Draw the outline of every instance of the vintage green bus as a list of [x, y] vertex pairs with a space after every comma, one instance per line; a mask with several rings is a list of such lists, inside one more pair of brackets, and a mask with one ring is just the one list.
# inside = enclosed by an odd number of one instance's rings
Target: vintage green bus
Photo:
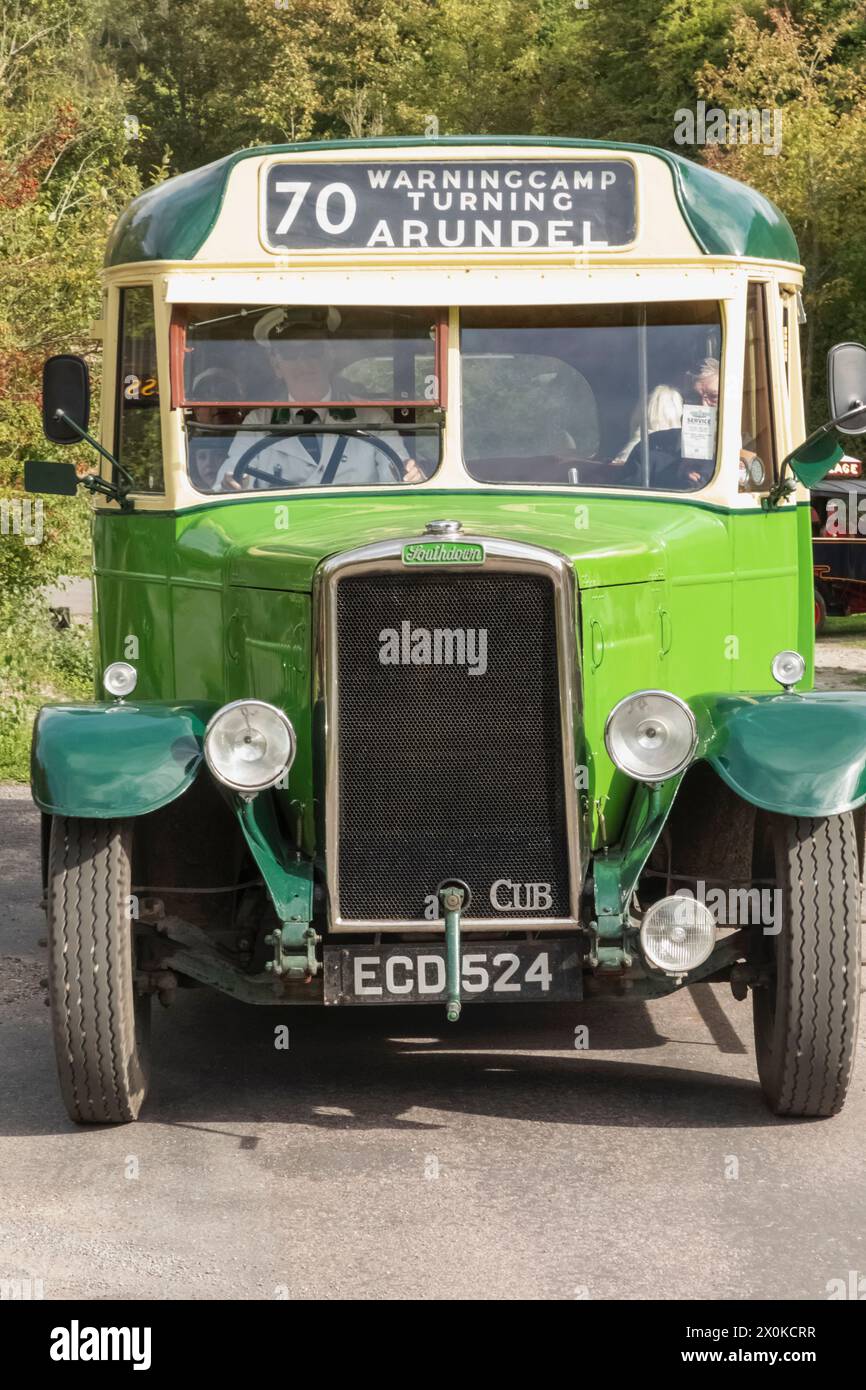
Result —
[[25, 482], [35, 492], [92, 491], [98, 689], [93, 703], [46, 705], [34, 726], [33, 795], [43, 814], [51, 1005], [61, 1088], [70, 1116], [83, 1123], [134, 1120], [147, 1093], [149, 1005], [206, 985], [253, 1004], [435, 1004], [454, 1022], [466, 1006], [504, 1001], [648, 1000], [697, 981], [729, 981], [738, 1000], [752, 994], [758, 1071], [767, 1103], [779, 1115], [832, 1115], [843, 1105], [854, 1055], [859, 997], [859, 810], [866, 801], [866, 694], [813, 692], [813, 595], [808, 485], [841, 456], [833, 430], [866, 431], [866, 348], [844, 343], [830, 353], [828, 424], [806, 439], [798, 343], [803, 268], [786, 218], [752, 189], [661, 149], [560, 139], [488, 137], [352, 141], [247, 149], [146, 191], [119, 218], [107, 249], [100, 325], [104, 356], [99, 433], [88, 434], [89, 380], [83, 360], [61, 355], [45, 364], [45, 435], [57, 445], [87, 438], [100, 454], [100, 471], [80, 477], [71, 463], [31, 461]]

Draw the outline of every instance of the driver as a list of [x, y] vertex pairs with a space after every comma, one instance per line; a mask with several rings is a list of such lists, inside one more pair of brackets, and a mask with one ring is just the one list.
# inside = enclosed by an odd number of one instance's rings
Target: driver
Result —
[[[233, 475], [239, 460], [257, 441], [271, 438], [271, 442], [250, 459], [250, 466], [275, 476], [290, 486], [313, 486], [333, 482], [363, 484], [425, 481], [425, 476], [414, 459], [408, 457], [399, 436], [391, 432], [387, 441], [405, 462], [399, 480], [394, 462], [370, 441], [348, 435], [315, 433], [317, 424], [355, 423], [364, 427], [387, 426], [393, 423], [384, 409], [376, 407], [331, 408], [326, 404], [333, 398], [330, 336], [338, 329], [342, 318], [336, 308], [295, 310], [278, 308], [263, 314], [254, 328], [254, 339], [266, 347], [274, 374], [286, 393], [286, 407], [256, 407], [245, 416], [244, 424], [309, 424], [310, 434], [284, 435], [241, 431], [235, 436], [214, 483], [214, 491], [273, 487], [274, 483], [246, 474], [239, 482]], [[294, 407], [293, 402], [318, 402], [320, 407]]]

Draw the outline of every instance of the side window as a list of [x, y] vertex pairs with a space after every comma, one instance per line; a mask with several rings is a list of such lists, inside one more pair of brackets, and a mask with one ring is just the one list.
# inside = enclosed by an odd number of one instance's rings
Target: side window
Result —
[[133, 477], [138, 491], [161, 493], [164, 489], [158, 382], [156, 362], [156, 340], [152, 288], [148, 286], [123, 287], [120, 294], [119, 356], [115, 448], [116, 457]]
[[745, 355], [741, 431], [740, 473], [739, 490], [757, 492], [766, 490], [777, 477], [777, 463], [774, 431], [766, 286], [759, 283], [750, 283], [748, 288]]

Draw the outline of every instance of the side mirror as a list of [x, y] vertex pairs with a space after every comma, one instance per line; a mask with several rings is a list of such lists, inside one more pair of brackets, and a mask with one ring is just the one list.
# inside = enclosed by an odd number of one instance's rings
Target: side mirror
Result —
[[[836, 427], [843, 434], [856, 435], [866, 432], [866, 347], [858, 343], [842, 343], [831, 348], [828, 354], [828, 394], [831, 418], [837, 422]], [[840, 421], [850, 415], [844, 424]]]
[[770, 493], [768, 503], [775, 506], [791, 489], [791, 484], [784, 481], [785, 470], [789, 466], [797, 479], [807, 488], [815, 487], [844, 456], [844, 450], [832, 439], [832, 431], [850, 435], [866, 433], [866, 347], [857, 343], [842, 343], [831, 348], [828, 354], [828, 395], [831, 419], [814, 432], [783, 461], [780, 481]]
[[815, 438], [811, 436], [791, 454], [785, 462], [790, 464], [791, 470], [800, 483], [807, 488], [816, 487], [844, 456], [844, 451], [828, 431]]
[[24, 484], [26, 492], [68, 496], [75, 495], [80, 481], [74, 464], [35, 460], [27, 460], [24, 465]]
[[67, 444], [79, 441], [88, 428], [90, 408], [90, 385], [88, 368], [84, 360], [78, 356], [63, 354], [46, 359], [43, 370], [43, 430], [47, 439], [56, 444]]

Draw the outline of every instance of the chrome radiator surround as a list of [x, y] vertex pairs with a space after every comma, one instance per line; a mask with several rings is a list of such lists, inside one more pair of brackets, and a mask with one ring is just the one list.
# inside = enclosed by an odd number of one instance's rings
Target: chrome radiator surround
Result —
[[[553, 931], [578, 928], [583, 865], [583, 828], [577, 789], [576, 740], [581, 714], [573, 566], [561, 555], [540, 547], [488, 537], [459, 534], [460, 545], [484, 547], [484, 565], [457, 563], [436, 564], [436, 572], [538, 574], [552, 583], [557, 643], [558, 692], [562, 745], [563, 790], [569, 885], [569, 914], [545, 917], [539, 913], [518, 917], [465, 917], [464, 932]], [[403, 547], [417, 544], [422, 537], [411, 535], [342, 552], [321, 563], [314, 584], [314, 629], [316, 648], [314, 706], [324, 745], [324, 842], [330, 930], [335, 933], [366, 932], [440, 932], [442, 921], [424, 918], [347, 918], [342, 914], [340, 900], [340, 795], [337, 618], [337, 592], [341, 579], [366, 575], [412, 572], [403, 562]]]

